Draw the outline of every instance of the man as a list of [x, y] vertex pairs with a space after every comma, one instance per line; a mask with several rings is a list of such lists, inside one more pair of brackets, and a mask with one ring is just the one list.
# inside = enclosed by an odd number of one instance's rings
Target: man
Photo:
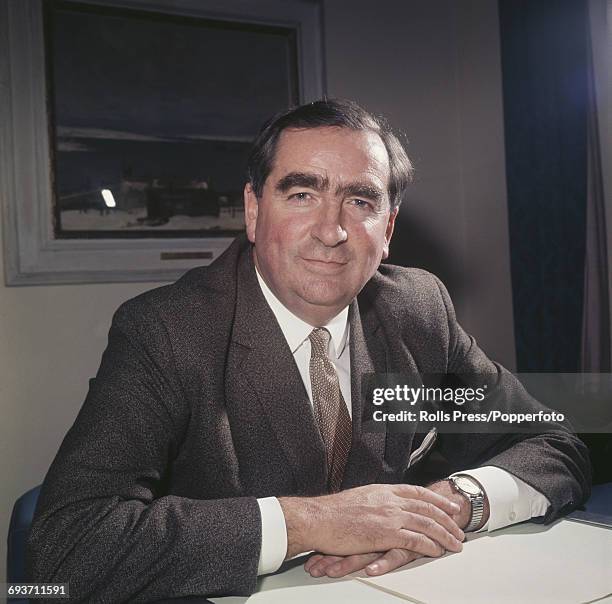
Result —
[[[410, 178], [411, 166], [400, 144], [386, 126], [353, 103], [327, 100], [289, 110], [265, 126], [255, 142], [244, 195], [247, 237], [241, 237], [210, 267], [191, 270], [175, 284], [151, 291], [123, 304], [114, 317], [102, 363], [77, 420], [66, 437], [44, 483], [29, 542], [30, 567], [35, 581], [69, 581], [71, 594], [89, 602], [148, 601], [191, 595], [249, 594], [254, 589], [257, 575], [276, 570], [283, 560], [305, 551], [319, 552], [306, 563], [311, 575], [339, 576], [364, 567], [369, 574], [381, 574], [419, 557], [460, 551], [464, 530], [492, 529], [531, 518], [548, 522], [579, 504], [589, 493], [589, 467], [585, 447], [561, 425], [543, 424], [541, 435], [421, 434], [416, 421], [406, 433], [379, 433], [362, 430], [361, 376], [370, 372], [493, 373], [506, 394], [505, 406], [529, 411], [538, 408], [506, 370], [492, 363], [459, 326], [446, 291], [436, 278], [424, 272], [379, 264], [386, 258], [402, 194]], [[433, 452], [447, 465], [428, 488], [414, 483], [431, 466]]]

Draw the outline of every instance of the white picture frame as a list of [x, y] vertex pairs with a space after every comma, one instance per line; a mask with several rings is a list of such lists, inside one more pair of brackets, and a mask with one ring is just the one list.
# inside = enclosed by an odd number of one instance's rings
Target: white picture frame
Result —
[[[0, 0], [0, 193], [2, 197], [5, 282], [8, 286], [45, 284], [138, 281], [173, 281], [191, 267], [210, 263], [224, 251], [233, 239], [225, 237], [115, 239], [57, 239], [54, 234], [52, 174], [46, 85], [45, 48], [43, 32], [43, 0]], [[79, 0], [83, 3], [113, 7], [139, 9], [188, 16], [295, 28], [297, 32], [297, 56], [300, 103], [320, 98], [324, 93], [324, 84], [320, 4], [314, 1], [253, 0]]]

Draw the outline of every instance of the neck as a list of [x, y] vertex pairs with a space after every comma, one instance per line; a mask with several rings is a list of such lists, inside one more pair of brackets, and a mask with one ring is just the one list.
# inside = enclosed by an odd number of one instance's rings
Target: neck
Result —
[[294, 300], [289, 301], [279, 294], [270, 282], [258, 265], [256, 255], [255, 262], [256, 271], [263, 285], [276, 300], [280, 304], [291, 313], [304, 322], [314, 327], [322, 327], [326, 325], [346, 308], [347, 304], [328, 306], [310, 304], [296, 296]]
[[322, 327], [329, 323], [329, 322], [341, 312], [344, 307], [330, 309], [324, 306], [322, 309], [316, 308], [303, 308], [305, 309], [288, 307], [285, 303], [285, 305], [288, 309], [302, 320], [310, 325], [314, 327]]

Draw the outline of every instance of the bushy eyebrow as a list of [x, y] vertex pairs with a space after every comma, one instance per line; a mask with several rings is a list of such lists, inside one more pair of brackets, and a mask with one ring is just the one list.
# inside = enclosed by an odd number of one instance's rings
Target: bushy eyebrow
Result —
[[[276, 191], [280, 193], [285, 193], [295, 187], [299, 187], [308, 188], [318, 192], [329, 190], [329, 178], [316, 173], [304, 172], [289, 172], [278, 181], [275, 186]], [[384, 198], [384, 192], [380, 189], [372, 184], [361, 182], [353, 182], [341, 185], [336, 188], [335, 194], [339, 197], [354, 197], [363, 198], [373, 202], [380, 206]]]
[[325, 177], [319, 174], [302, 172], [290, 172], [277, 182], [275, 188], [277, 192], [284, 193], [295, 187], [311, 188], [317, 192], [327, 190], [329, 187], [329, 180]]
[[366, 200], [374, 202], [376, 205], [380, 206], [384, 198], [384, 194], [382, 190], [375, 186], [367, 183], [361, 183], [358, 182], [354, 183], [348, 183], [344, 185], [340, 185], [336, 190], [336, 196], [362, 198]]

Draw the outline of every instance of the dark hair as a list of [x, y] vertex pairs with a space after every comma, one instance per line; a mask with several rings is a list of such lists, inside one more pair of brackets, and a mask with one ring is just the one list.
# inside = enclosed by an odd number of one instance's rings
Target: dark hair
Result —
[[323, 99], [311, 103], [291, 108], [278, 114], [265, 123], [254, 141], [248, 160], [248, 178], [256, 196], [260, 198], [263, 192], [264, 184], [272, 169], [279, 137], [283, 130], [292, 128], [299, 129], [306, 129], [322, 127], [343, 127], [355, 130], [364, 130], [371, 131], [379, 135], [385, 146], [389, 157], [390, 171], [388, 191], [391, 209], [399, 207], [404, 191], [412, 179], [413, 167], [402, 145], [390, 128], [384, 118], [372, 115], [353, 101], [340, 99]]

